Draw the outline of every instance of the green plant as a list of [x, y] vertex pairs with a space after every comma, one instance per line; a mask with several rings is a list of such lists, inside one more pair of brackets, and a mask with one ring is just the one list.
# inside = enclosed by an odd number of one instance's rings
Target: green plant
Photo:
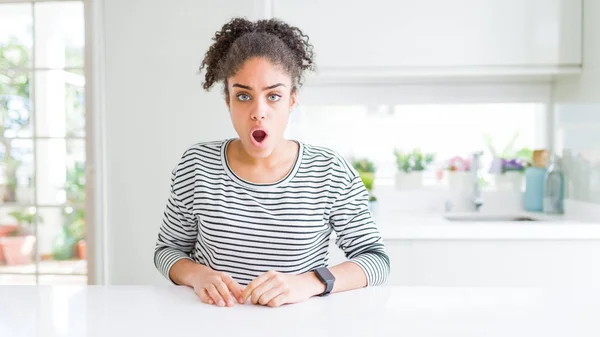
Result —
[[[79, 207], [85, 202], [85, 164], [81, 162], [75, 162], [73, 166], [68, 169], [64, 187], [67, 197], [67, 202], [77, 207]], [[63, 215], [65, 219], [64, 234], [68, 238], [67, 242], [77, 242], [85, 238], [85, 214], [84, 210], [80, 208], [67, 207], [63, 211]]]
[[514, 145], [520, 134], [517, 129], [513, 135], [502, 151], [503, 152], [498, 152], [493, 145], [492, 137], [488, 135], [484, 135], [484, 140], [488, 149], [494, 158], [504, 159], [508, 161], [513, 160], [524, 161], [530, 163], [533, 161], [533, 151], [526, 147], [521, 148], [517, 150]]
[[81, 162], [75, 162], [73, 166], [68, 169], [67, 172], [66, 181], [64, 187], [67, 197], [67, 202], [74, 204], [82, 204], [85, 200], [85, 164]]
[[423, 153], [418, 149], [413, 149], [410, 153], [405, 153], [397, 149], [395, 149], [394, 153], [396, 158], [396, 162], [398, 170], [408, 173], [415, 171], [423, 171], [433, 162], [435, 157], [433, 153]]
[[355, 169], [359, 172], [371, 173], [375, 173], [376, 172], [376, 168], [373, 162], [372, 162], [367, 159], [357, 159], [359, 160], [354, 160], [352, 164]]
[[17, 227], [15, 231], [9, 235], [13, 236], [26, 235], [31, 235], [33, 232], [32, 225], [35, 221], [39, 224], [43, 223], [43, 218], [36, 213], [35, 210], [24, 208], [18, 209], [20, 210], [10, 212], [9, 215], [15, 219], [17, 223]]
[[374, 182], [376, 170], [375, 164], [367, 159], [360, 159], [356, 160], [353, 160], [352, 165], [359, 175], [365, 187], [369, 194], [369, 201], [376, 201], [377, 199], [372, 193]]
[[17, 171], [21, 163], [13, 152], [11, 140], [7, 138], [7, 131], [14, 135], [30, 122], [30, 97], [29, 93], [30, 83], [29, 76], [24, 72], [15, 71], [11, 69], [24, 69], [28, 67], [29, 61], [29, 55], [26, 47], [15, 38], [10, 38], [8, 42], [0, 45], [0, 68], [10, 70], [0, 73], [0, 143], [2, 145], [2, 158], [4, 165], [6, 189], [5, 193], [2, 197], [3, 201], [8, 202], [16, 202]]

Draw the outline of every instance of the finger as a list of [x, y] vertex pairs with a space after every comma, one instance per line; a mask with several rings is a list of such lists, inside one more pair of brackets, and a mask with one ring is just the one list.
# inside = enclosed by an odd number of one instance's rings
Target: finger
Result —
[[270, 279], [260, 285], [254, 289], [251, 295], [251, 302], [254, 304], [259, 304], [259, 298], [264, 294], [272, 289], [273, 289], [279, 286], [278, 282], [274, 278], [270, 278]]
[[284, 293], [275, 297], [269, 301], [267, 305], [270, 307], [278, 307], [282, 305], [286, 304], [286, 296], [288, 296]]
[[[260, 295], [257, 302], [262, 305], [267, 305], [271, 300], [280, 295], [284, 293], [284, 289], [286, 289], [282, 286], [280, 285], [272, 288]], [[259, 290], [257, 287], [257, 291]]]
[[243, 303], [243, 299], [241, 295], [242, 295], [243, 289], [241, 285], [234, 280], [231, 276], [227, 275], [223, 278], [223, 280], [227, 285], [229, 289], [235, 298], [241, 303]]
[[197, 293], [197, 294], [202, 301], [203, 302], [208, 304], [212, 304], [214, 303], [211, 298], [208, 294], [206, 290], [207, 289], [201, 288]]
[[224, 303], [223, 299], [216, 288], [213, 284], [209, 284], [206, 288], [207, 291], [209, 295], [215, 304], [219, 306], [223, 306], [225, 305], [225, 301]]
[[216, 287], [222, 297], [224, 301], [227, 306], [233, 306], [235, 302], [232, 297], [229, 289], [225, 283], [225, 282], [222, 281], [217, 283]]
[[271, 272], [267, 272], [259, 276], [249, 283], [244, 290], [242, 294], [242, 298], [244, 303], [246, 302], [252, 293], [255, 288], [259, 286], [264, 282], [268, 280], [275, 273]]

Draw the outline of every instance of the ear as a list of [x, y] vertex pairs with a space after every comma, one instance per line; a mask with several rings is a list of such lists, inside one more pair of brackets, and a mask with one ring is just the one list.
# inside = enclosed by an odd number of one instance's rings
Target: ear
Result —
[[298, 90], [294, 89], [291, 94], [290, 97], [290, 111], [294, 109], [297, 104], [297, 91]]
[[225, 97], [225, 100], [228, 110], [230, 110], [230, 105], [229, 94], [225, 94], [224, 99]]

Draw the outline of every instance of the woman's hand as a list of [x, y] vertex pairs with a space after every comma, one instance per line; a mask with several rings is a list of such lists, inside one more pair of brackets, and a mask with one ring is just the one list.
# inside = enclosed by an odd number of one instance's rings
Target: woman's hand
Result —
[[245, 303], [241, 299], [243, 289], [241, 285], [236, 282], [231, 276], [225, 273], [206, 268], [203, 270], [196, 273], [193, 278], [191, 284], [195, 292], [201, 299], [204, 303], [211, 304], [215, 304], [220, 307], [227, 306], [232, 307], [238, 299], [240, 303]]
[[273, 307], [277, 307], [286, 304], [300, 302], [325, 291], [325, 285], [322, 284], [313, 272], [297, 275], [285, 274], [273, 271], [269, 271], [250, 282], [241, 295], [242, 299], [241, 303], [245, 303], [250, 298], [252, 303]]

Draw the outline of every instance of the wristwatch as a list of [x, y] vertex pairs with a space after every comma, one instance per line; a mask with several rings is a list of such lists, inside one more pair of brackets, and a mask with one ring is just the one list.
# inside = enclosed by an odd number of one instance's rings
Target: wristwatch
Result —
[[314, 271], [316, 275], [319, 279], [326, 287], [325, 291], [318, 296], [326, 296], [332, 291], [334, 284], [335, 278], [331, 272], [326, 267], [322, 267], [314, 270]]

